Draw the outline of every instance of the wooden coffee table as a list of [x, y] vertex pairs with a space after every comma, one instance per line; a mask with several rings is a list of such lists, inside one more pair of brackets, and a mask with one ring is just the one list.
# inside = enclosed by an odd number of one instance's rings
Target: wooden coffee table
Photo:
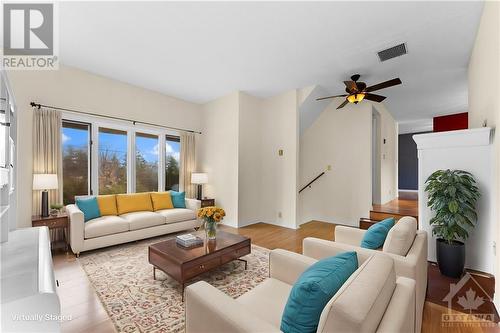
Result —
[[[201, 274], [234, 260], [239, 260], [245, 262], [245, 269], [247, 269], [247, 262], [239, 258], [251, 253], [251, 239], [243, 236], [222, 231], [217, 231], [217, 240], [205, 242], [202, 246], [191, 248], [185, 248], [177, 244], [175, 238], [160, 242], [149, 246], [148, 255], [149, 259], [149, 263], [153, 265], [153, 276], [156, 280], [156, 269], [160, 269], [177, 281], [182, 285], [182, 300], [184, 297], [184, 288], [187, 281]], [[205, 239], [205, 232], [195, 232], [194, 234]]]

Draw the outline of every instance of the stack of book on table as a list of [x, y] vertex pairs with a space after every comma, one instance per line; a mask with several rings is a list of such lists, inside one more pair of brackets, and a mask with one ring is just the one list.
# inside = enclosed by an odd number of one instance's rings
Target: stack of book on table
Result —
[[184, 235], [180, 235], [176, 236], [176, 243], [184, 247], [191, 247], [198, 246], [203, 244], [203, 239], [194, 235], [190, 234], [182, 234]]

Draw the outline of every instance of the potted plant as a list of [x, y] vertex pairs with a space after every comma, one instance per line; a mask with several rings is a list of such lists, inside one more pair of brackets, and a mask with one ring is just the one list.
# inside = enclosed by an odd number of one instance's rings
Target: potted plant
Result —
[[64, 206], [61, 204], [55, 203], [57, 204], [51, 204], [50, 207], [51, 208], [50, 215], [52, 216], [56, 216], [60, 214], [61, 210]]
[[209, 207], [202, 208], [198, 210], [198, 218], [202, 218], [204, 221], [204, 226], [207, 240], [216, 240], [217, 223], [221, 222], [225, 215], [225, 211], [221, 208], [213, 206]]
[[437, 260], [440, 271], [445, 276], [457, 278], [463, 274], [465, 262], [465, 246], [464, 242], [468, 238], [469, 230], [473, 228], [477, 220], [476, 203], [480, 196], [480, 193], [473, 175], [468, 172], [460, 170], [451, 170], [436, 170], [426, 181], [426, 185], [425, 189], [428, 193], [428, 200], [427, 204], [436, 215], [430, 220], [430, 224], [433, 228], [433, 235], [437, 236], [436, 242]]

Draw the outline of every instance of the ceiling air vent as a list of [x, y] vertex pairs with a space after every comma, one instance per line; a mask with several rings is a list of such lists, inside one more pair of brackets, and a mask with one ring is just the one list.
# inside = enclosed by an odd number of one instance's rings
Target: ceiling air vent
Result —
[[407, 50], [405, 42], [400, 44], [392, 47], [378, 52], [378, 56], [381, 62], [387, 61], [387, 60], [407, 54]]

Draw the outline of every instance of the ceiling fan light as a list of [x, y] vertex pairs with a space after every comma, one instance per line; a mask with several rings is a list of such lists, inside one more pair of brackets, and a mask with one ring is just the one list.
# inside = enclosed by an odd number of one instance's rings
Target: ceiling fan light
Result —
[[357, 93], [359, 94], [354, 94], [347, 96], [347, 100], [351, 103], [355, 103], [356, 104], [364, 99], [365, 95], [364, 93]]

